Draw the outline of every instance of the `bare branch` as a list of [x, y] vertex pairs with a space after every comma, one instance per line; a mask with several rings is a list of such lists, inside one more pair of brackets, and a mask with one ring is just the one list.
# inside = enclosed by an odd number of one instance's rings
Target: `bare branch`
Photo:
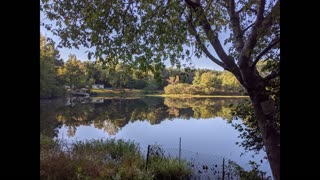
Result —
[[261, 54], [258, 54], [256, 58], [253, 63], [252, 63], [250, 67], [254, 67], [261, 58], [263, 55], [264, 55], [276, 45], [280, 42], [280, 38], [278, 36], [276, 39], [272, 40], [270, 44], [263, 50], [259, 53]]
[[192, 15], [191, 12], [188, 20], [188, 24], [191, 32], [195, 37], [203, 52], [215, 63], [220, 66], [224, 68], [226, 68], [224, 63], [222, 62], [216, 58], [210, 53], [206, 47], [202, 42], [199, 35], [196, 30], [192, 21]]
[[229, 14], [232, 26], [232, 30], [235, 36], [235, 40], [234, 41], [236, 42], [235, 45], [238, 52], [239, 53], [241, 53], [242, 50], [244, 45], [243, 38], [243, 34], [240, 25], [240, 19], [239, 15], [235, 10], [235, 1], [233, 0], [229, 0], [228, 3], [227, 10], [228, 8], [228, 14]]
[[243, 35], [245, 32], [246, 31], [251, 28], [254, 24], [253, 22], [252, 24], [251, 24], [242, 31]]

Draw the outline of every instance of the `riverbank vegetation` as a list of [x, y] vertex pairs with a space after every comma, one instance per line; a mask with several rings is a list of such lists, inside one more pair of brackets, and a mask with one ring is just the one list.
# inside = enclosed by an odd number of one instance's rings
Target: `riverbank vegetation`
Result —
[[148, 168], [146, 171], [146, 160], [138, 145], [131, 141], [117, 140], [112, 139], [106, 140], [78, 141], [68, 145], [67, 143], [62, 140], [53, 140], [41, 134], [40, 139], [40, 179], [47, 179], [69, 179], [147, 179], [162, 179], [163, 177], [171, 179], [181, 179], [189, 176], [191, 172], [184, 161], [179, 162], [179, 161], [169, 158], [163, 158], [154, 161], [150, 160], [151, 163], [148, 164]]
[[[184, 160], [172, 157], [167, 157], [162, 154], [163, 150], [159, 145], [154, 145], [147, 156], [141, 149], [140, 146], [132, 141], [118, 140], [113, 139], [84, 141], [76, 141], [72, 143], [68, 143], [60, 138], [55, 140], [40, 133], [40, 179], [138, 179], [149, 180], [172, 179], [192, 179], [192, 170], [189, 163]], [[249, 180], [260, 180], [265, 173], [259, 170], [257, 165], [253, 163], [251, 170], [247, 171], [230, 160], [226, 166], [226, 174], [229, 178], [233, 176], [237, 177], [241, 176], [241, 179]]]

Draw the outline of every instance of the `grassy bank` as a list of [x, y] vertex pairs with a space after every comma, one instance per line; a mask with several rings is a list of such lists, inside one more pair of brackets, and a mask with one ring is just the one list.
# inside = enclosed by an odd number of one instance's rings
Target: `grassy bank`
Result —
[[150, 96], [164, 97], [181, 98], [249, 98], [249, 96], [245, 96], [229, 95], [200, 95], [184, 94], [153, 94], [149, 95], [146, 96]]
[[[47, 136], [40, 134], [40, 179], [122, 179], [156, 180], [165, 179], [192, 179], [192, 170], [187, 162], [183, 160], [179, 161], [177, 158], [167, 157], [163, 155], [163, 149], [158, 145], [151, 146], [147, 161], [145, 152], [142, 152], [139, 145], [131, 141], [117, 140], [113, 139], [84, 141], [78, 141], [68, 144], [62, 140], [53, 140]], [[228, 161], [226, 167], [227, 175], [238, 179], [240, 176], [242, 180], [264, 180], [269, 178], [264, 176], [266, 173], [259, 170], [259, 166], [251, 161], [252, 169], [247, 171], [232, 161]]]
[[148, 91], [140, 89], [91, 89], [91, 93], [93, 96], [100, 97], [119, 97], [123, 96], [130, 97], [144, 96], [147, 94], [151, 94], [149, 93], [155, 94], [159, 94], [163, 92], [161, 91]]
[[91, 89], [91, 94], [96, 97], [138, 97], [145, 96], [164, 97], [183, 98], [248, 98], [248, 96], [230, 95], [203, 95], [183, 94], [161, 94], [164, 92], [160, 91], [148, 91], [137, 89]]
[[81, 142], [82, 141], [75, 142], [69, 145], [60, 140], [54, 141], [48, 137], [41, 135], [40, 138], [40, 178], [43, 179], [147, 179], [182, 179], [188, 177], [191, 172], [187, 167], [185, 162], [180, 163], [176, 159], [162, 158], [160, 161], [158, 158], [154, 157], [149, 158], [147, 171], [146, 169], [146, 161], [138, 145], [131, 141], [115, 140], [96, 140]]

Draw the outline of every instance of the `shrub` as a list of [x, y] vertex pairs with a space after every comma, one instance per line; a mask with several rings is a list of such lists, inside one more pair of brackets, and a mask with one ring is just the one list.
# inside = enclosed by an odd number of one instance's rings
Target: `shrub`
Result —
[[164, 90], [165, 94], [188, 94], [188, 93], [187, 89], [192, 85], [184, 83], [183, 83], [179, 83], [175, 85], [170, 84], [165, 87], [164, 86]]
[[[138, 177], [143, 174], [142, 170], [144, 165], [144, 161], [141, 155], [139, 146], [131, 141], [116, 140], [112, 139], [110, 140], [77, 141], [71, 144], [66, 149], [62, 149], [63, 145], [61, 142], [55, 141], [55, 144], [60, 144], [58, 148], [42, 148], [40, 158], [40, 174], [41, 178], [51, 179], [62, 179], [97, 178], [107, 178], [111, 179], [117, 176], [122, 179], [129, 179], [132, 177]], [[42, 137], [42, 144], [51, 144], [51, 142]]]
[[164, 150], [158, 145], [152, 145], [149, 152], [150, 159], [148, 165], [148, 170], [150, 170], [154, 175], [154, 179], [160, 179], [158, 180], [167, 179], [190, 179], [188, 178], [191, 174], [191, 170], [187, 165], [187, 163], [183, 160], [179, 161], [179, 159], [177, 158], [168, 158], [164, 156]]
[[204, 94], [208, 95], [212, 95], [215, 91], [215, 88], [211, 87], [204, 87], [203, 90]]
[[204, 94], [203, 90], [203, 86], [197, 85], [190, 85], [190, 86], [186, 88], [187, 95], [188, 94], [196, 95], [200, 95]]
[[150, 169], [153, 173], [155, 177], [155, 179], [160, 179], [158, 180], [165, 179], [182, 179], [187, 178], [189, 177], [191, 173], [191, 169], [187, 168], [187, 166], [186, 162], [182, 160], [181, 159], [180, 163], [178, 159], [162, 158], [152, 157], [154, 158], [150, 159]]

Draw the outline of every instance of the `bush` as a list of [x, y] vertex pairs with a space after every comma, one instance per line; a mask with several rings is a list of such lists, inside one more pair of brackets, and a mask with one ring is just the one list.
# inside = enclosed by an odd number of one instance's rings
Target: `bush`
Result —
[[203, 89], [203, 93], [206, 95], [212, 95], [214, 92], [215, 88], [211, 87], [204, 87]]
[[137, 89], [142, 89], [146, 87], [147, 86], [147, 82], [145, 80], [141, 80], [137, 79], [136, 81], [135, 79], [135, 84], [134, 88]]
[[49, 137], [43, 134], [40, 134], [40, 149], [50, 149], [54, 148], [55, 145], [56, 147], [56, 142]]
[[188, 175], [189, 171], [184, 167], [185, 163], [178, 164], [180, 163], [175, 159], [164, 158], [163, 160], [155, 160], [151, 162], [150, 170], [146, 171], [145, 168], [145, 161], [138, 145], [131, 141], [117, 140], [106, 140], [78, 141], [68, 145], [64, 141], [58, 140], [53, 140], [46, 136], [40, 134], [40, 178], [43, 179], [142, 179], [146, 180], [151, 179], [158, 179], [169, 178], [174, 179]]
[[231, 172], [230, 175], [236, 177], [236, 176], [240, 176], [240, 180], [268, 180], [272, 178], [270, 176], [266, 176], [266, 172], [259, 170], [259, 165], [252, 161], [248, 162], [251, 166], [251, 170], [247, 171], [242, 168], [241, 166], [234, 162], [230, 160], [229, 159], [227, 167], [227, 171]]
[[190, 85], [190, 86], [186, 88], [187, 95], [188, 94], [196, 95], [200, 95], [204, 94], [203, 89], [205, 87], [198, 85]]
[[175, 85], [170, 84], [165, 87], [164, 86], [164, 90], [165, 94], [188, 94], [188, 93], [187, 89], [192, 85], [184, 83], [183, 83], [179, 83]]
[[160, 158], [155, 157], [151, 159], [150, 160], [150, 169], [153, 173], [156, 179], [162, 180], [163, 179], [182, 179], [187, 178], [189, 177], [191, 173], [191, 169], [187, 168], [187, 163], [181, 159], [180, 163], [178, 159]]
[[127, 84], [127, 87], [133, 89], [143, 89], [147, 86], [147, 82], [144, 80], [136, 79], [132, 79], [134, 80], [129, 80]]
[[[139, 146], [130, 141], [117, 140], [112, 139], [108, 140], [78, 141], [68, 146], [64, 146], [63, 142], [55, 141], [55, 143], [61, 148], [42, 148], [40, 158], [40, 174], [41, 178], [64, 179], [95, 178], [106, 178], [112, 179], [117, 176], [122, 179], [129, 179], [132, 177], [138, 177], [145, 174], [142, 170], [144, 165], [144, 161], [141, 155]], [[52, 144], [49, 140], [41, 136], [42, 144]], [[61, 147], [67, 147], [64, 149]]]
[[179, 159], [175, 158], [168, 158], [164, 156], [164, 152], [160, 145], [154, 145], [150, 147], [149, 155], [150, 159], [148, 165], [148, 170], [150, 170], [154, 175], [154, 179], [160, 179], [158, 180], [167, 179], [190, 179], [188, 178], [191, 174], [191, 170], [187, 165], [187, 163], [183, 160], [179, 161]]
[[[132, 141], [116, 140], [106, 140], [78, 141], [68, 145], [63, 140], [53, 140], [49, 137], [40, 133], [40, 179], [141, 179], [145, 180], [158, 179], [190, 179], [191, 170], [184, 160], [179, 161], [177, 158], [169, 158], [164, 155], [163, 149], [159, 146], [151, 146], [149, 153], [149, 159], [147, 167], [147, 170], [145, 170], [146, 161], [143, 157], [139, 146]], [[230, 160], [225, 169], [230, 173], [231, 177], [241, 177], [241, 179], [246, 179], [254, 180], [259, 179], [266, 174], [258, 169], [259, 165], [251, 161], [252, 168], [250, 171], [246, 171], [241, 167]]]
[[146, 91], [154, 91], [159, 89], [159, 87], [158, 83], [154, 80], [150, 80], [149, 82], [148, 80], [147, 86], [143, 89]]
[[201, 85], [194, 85], [182, 83], [181, 83], [174, 85], [170, 84], [165, 87], [164, 86], [164, 90], [165, 94], [182, 94], [201, 95], [240, 95], [241, 93], [241, 92], [234, 89], [215, 88], [213, 87]]

